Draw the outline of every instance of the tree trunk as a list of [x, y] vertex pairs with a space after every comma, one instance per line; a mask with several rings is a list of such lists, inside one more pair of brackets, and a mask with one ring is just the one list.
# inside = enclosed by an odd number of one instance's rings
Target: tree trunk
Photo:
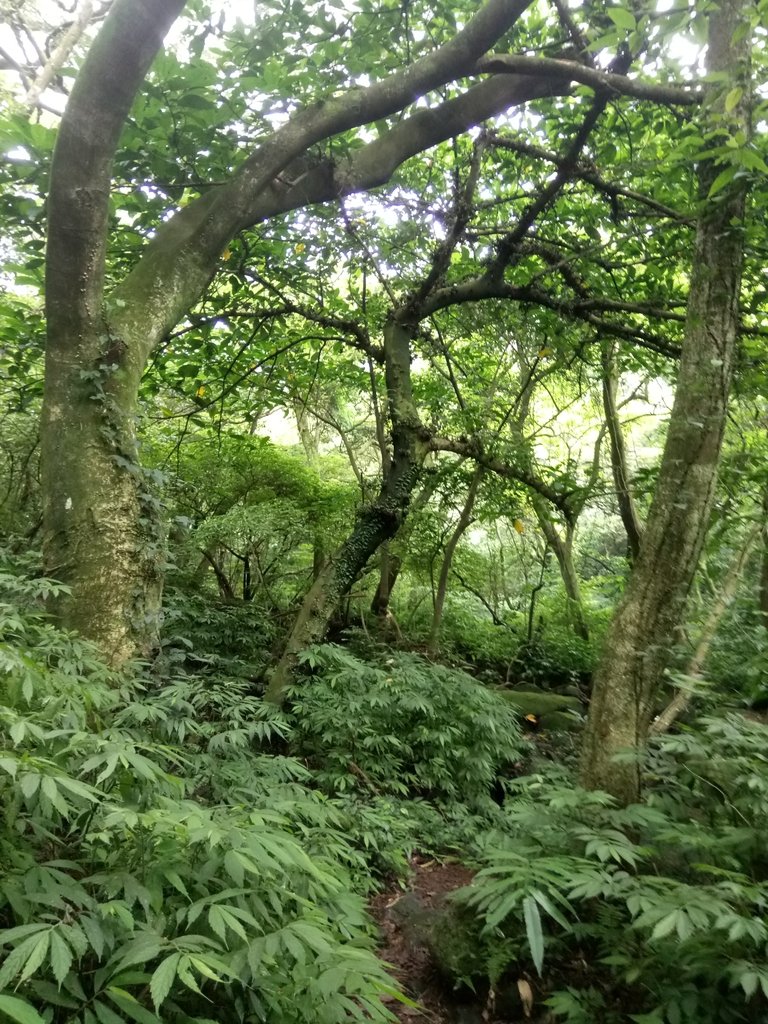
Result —
[[[164, 35], [185, 6], [185, 0], [115, 0], [81, 68], [60, 125], [51, 176], [46, 283], [48, 332], [41, 448], [45, 563], [71, 589], [55, 606], [60, 622], [96, 641], [115, 665], [151, 649], [158, 622], [164, 556], [156, 509], [137, 461], [134, 433], [139, 380], [150, 355], [202, 295], [217, 271], [225, 245], [240, 231], [275, 215], [381, 185], [412, 155], [530, 99], [569, 92], [569, 82], [546, 75], [515, 75], [482, 81], [436, 108], [404, 116], [390, 131], [338, 162], [306, 158], [315, 145], [347, 130], [402, 112], [415, 98], [476, 71], [476, 61], [510, 30], [529, 4], [527, 0], [487, 0], [448, 42], [379, 81], [303, 107], [247, 153], [227, 180], [163, 219], [128, 274], [104, 297], [112, 163], [123, 125]], [[272, 187], [277, 175], [291, 167], [302, 168], [287, 189]]]
[[[415, 523], [414, 515], [426, 507], [437, 489], [440, 477], [437, 473], [433, 473], [427, 479], [409, 506], [408, 518], [399, 530], [395, 544], [388, 543], [382, 546], [382, 556], [379, 581], [371, 605], [372, 614], [385, 618], [388, 614], [393, 590], [400, 575], [408, 551], [408, 547]], [[387, 578], [385, 584], [383, 580], [385, 565]], [[386, 561], [384, 556], [386, 551]]]
[[553, 552], [557, 561], [566, 594], [568, 620], [574, 631], [585, 642], [589, 642], [589, 631], [585, 616], [579, 578], [573, 560], [574, 523], [567, 523], [565, 539], [561, 536], [552, 519], [550, 510], [545, 499], [539, 495], [531, 494], [531, 501], [538, 521], [549, 547]]
[[139, 466], [135, 434], [138, 386], [143, 366], [135, 357], [134, 337], [116, 332], [103, 287], [112, 161], [117, 141], [134, 96], [184, 0], [161, 0], [153, 5], [115, 4], [77, 79], [60, 125], [51, 173], [46, 278], [47, 347], [41, 442], [44, 559], [47, 572], [67, 584], [70, 592], [57, 598], [55, 609], [62, 624], [95, 641], [116, 667], [137, 654], [148, 655], [154, 645], [159, 619], [164, 543], [155, 501]]
[[392, 461], [376, 500], [361, 512], [354, 530], [322, 571], [305, 598], [279, 662], [273, 672], [265, 695], [267, 700], [281, 704], [301, 652], [324, 637], [335, 611], [361, 571], [382, 543], [394, 537], [407, 514], [411, 499], [429, 450], [413, 401], [410, 368], [412, 330], [392, 319], [385, 325], [384, 342], [388, 399], [392, 429]]
[[642, 527], [629, 486], [629, 476], [625, 443], [617, 407], [618, 378], [615, 367], [613, 343], [604, 342], [602, 350], [602, 385], [603, 403], [610, 443], [611, 466], [619, 512], [627, 537], [629, 560], [633, 565], [639, 554], [642, 533]]
[[[718, 193], [715, 202], [706, 197], [720, 169], [711, 154], [700, 159], [699, 172], [702, 206], [696, 237], [685, 331], [676, 392], [656, 490], [639, 556], [608, 633], [604, 653], [596, 671], [582, 757], [581, 781], [587, 788], [607, 790], [625, 805], [640, 798], [641, 758], [651, 716], [654, 697], [681, 625], [686, 601], [705, 537], [714, 495], [736, 345], [743, 244], [744, 178], [737, 178]], [[709, 75], [701, 135], [718, 146], [722, 130], [748, 132], [748, 81], [749, 35], [742, 21], [743, 0], [724, 0], [710, 15], [707, 62]], [[734, 86], [745, 87], [733, 110], [726, 111], [725, 98]], [[617, 762], [617, 753], [628, 749], [631, 757]]]
[[768, 489], [766, 489], [763, 496], [763, 503], [762, 507], [763, 515], [762, 556], [761, 560], [759, 590], [759, 607], [762, 624], [768, 631]]
[[439, 649], [439, 638], [450, 571], [457, 546], [461, 538], [471, 523], [472, 512], [484, 471], [482, 467], [478, 466], [473, 475], [464, 504], [455, 528], [445, 548], [436, 594], [431, 628], [428, 644], [428, 653], [432, 656], [436, 655]]

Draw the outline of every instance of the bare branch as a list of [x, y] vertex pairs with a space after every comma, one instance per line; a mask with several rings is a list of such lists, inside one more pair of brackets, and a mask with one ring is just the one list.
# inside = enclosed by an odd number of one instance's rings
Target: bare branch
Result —
[[590, 68], [578, 62], [541, 57], [532, 57], [507, 54], [490, 54], [478, 60], [477, 69], [482, 72], [518, 74], [557, 78], [582, 83], [599, 91], [617, 95], [624, 95], [668, 105], [698, 105], [702, 99], [702, 92], [640, 81]]

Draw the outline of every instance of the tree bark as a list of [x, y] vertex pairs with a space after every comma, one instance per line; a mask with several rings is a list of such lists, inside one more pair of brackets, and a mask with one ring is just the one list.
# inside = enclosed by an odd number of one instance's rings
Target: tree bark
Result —
[[764, 491], [762, 508], [763, 518], [762, 552], [760, 572], [759, 591], [759, 607], [761, 620], [764, 627], [768, 631], [768, 489]]
[[566, 594], [568, 619], [576, 635], [586, 642], [589, 642], [589, 631], [585, 616], [579, 577], [573, 561], [573, 544], [575, 532], [575, 521], [566, 522], [565, 538], [561, 535], [552, 519], [551, 511], [545, 500], [538, 494], [531, 492], [530, 498], [538, 521], [549, 547], [554, 554], [557, 561]]
[[414, 515], [426, 507], [437, 488], [440, 477], [437, 473], [432, 473], [427, 479], [409, 506], [408, 518], [401, 526], [398, 532], [395, 544], [388, 543], [382, 547], [382, 553], [387, 549], [387, 576], [386, 587], [382, 586], [384, 560], [382, 558], [382, 567], [379, 581], [371, 605], [372, 614], [383, 617], [387, 616], [393, 591], [399, 577], [408, 552], [409, 543], [415, 522]]
[[385, 362], [388, 403], [392, 427], [392, 458], [390, 467], [376, 499], [360, 513], [355, 528], [317, 578], [305, 598], [281, 657], [271, 676], [265, 696], [268, 701], [281, 704], [301, 652], [324, 637], [335, 610], [369, 560], [384, 542], [394, 537], [407, 514], [413, 492], [418, 483], [429, 448], [413, 401], [410, 364], [413, 327], [405, 327], [393, 316], [384, 327]]
[[602, 390], [604, 410], [610, 443], [611, 466], [619, 512], [627, 537], [629, 560], [631, 564], [635, 563], [639, 553], [642, 534], [642, 526], [629, 485], [629, 475], [625, 443], [617, 406], [618, 378], [615, 367], [614, 346], [604, 341], [601, 355], [602, 361]]
[[[742, 230], [745, 190], [742, 177], [735, 179], [710, 200], [707, 195], [720, 169], [712, 153], [702, 154], [699, 170], [702, 205], [696, 237], [684, 339], [675, 398], [656, 489], [639, 556], [608, 633], [604, 653], [596, 671], [582, 757], [581, 780], [587, 788], [606, 790], [625, 805], [640, 798], [641, 759], [650, 721], [654, 697], [680, 628], [686, 601], [705, 537], [714, 495], [736, 345], [743, 248]], [[707, 97], [700, 133], [711, 151], [723, 133], [749, 132], [749, 34], [743, 20], [743, 0], [725, 0], [710, 14]], [[744, 91], [732, 110], [728, 110], [725, 98], [736, 85]], [[631, 757], [616, 761], [619, 752], [628, 750]]]
[[168, 29], [183, 6], [183, 0], [159, 0], [155, 5], [118, 3], [112, 9], [78, 77], [60, 126], [51, 172], [46, 283], [47, 347], [41, 438], [45, 570], [69, 586], [69, 592], [58, 599], [56, 609], [63, 624], [94, 640], [116, 666], [137, 654], [149, 655], [158, 627], [164, 548], [156, 503], [139, 466], [135, 435], [138, 384], [143, 367], [131, 358], [130, 338], [117, 336], [103, 290], [112, 161], [118, 138], [134, 97]]
[[447, 594], [449, 576], [456, 549], [461, 538], [472, 522], [472, 513], [484, 471], [482, 467], [478, 466], [473, 475], [464, 504], [455, 527], [445, 549], [435, 599], [433, 617], [428, 644], [428, 652], [431, 656], [435, 656], [439, 649], [439, 638], [445, 602]]

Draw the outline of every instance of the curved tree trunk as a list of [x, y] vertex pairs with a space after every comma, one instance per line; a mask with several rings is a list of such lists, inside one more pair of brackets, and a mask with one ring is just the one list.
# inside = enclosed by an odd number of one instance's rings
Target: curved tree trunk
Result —
[[[249, 152], [226, 181], [164, 219], [129, 272], [105, 298], [104, 277], [112, 162], [123, 123], [166, 32], [185, 5], [184, 0], [115, 0], [81, 68], [61, 123], [51, 174], [46, 291], [48, 335], [41, 447], [45, 566], [71, 588], [57, 603], [58, 620], [97, 642], [116, 665], [150, 649], [157, 626], [164, 559], [155, 505], [137, 460], [134, 434], [139, 380], [151, 352], [200, 298], [220, 265], [221, 252], [238, 232], [263, 220], [315, 202], [325, 202], [384, 183], [408, 157], [528, 99], [568, 92], [568, 82], [545, 75], [515, 75], [482, 81], [423, 116], [423, 110], [405, 117], [391, 130], [337, 163], [307, 157], [317, 143], [350, 129], [402, 111], [418, 96], [476, 71], [476, 61], [515, 24], [530, 0], [487, 0], [449, 41], [386, 78], [300, 109]], [[298, 171], [286, 190], [273, 187], [277, 175], [289, 168]]]
[[[605, 650], [595, 675], [580, 774], [585, 787], [608, 791], [624, 804], [639, 798], [641, 778], [640, 760], [651, 717], [654, 697], [682, 622], [685, 604], [706, 534], [715, 489], [736, 345], [738, 308], [743, 252], [742, 223], [745, 197], [743, 179], [736, 179], [719, 192], [715, 202], [706, 198], [719, 169], [712, 157], [701, 161], [699, 173], [703, 206], [696, 237], [685, 333], [677, 386], [658, 482], [637, 561], [606, 638]], [[714, 130], [715, 139], [726, 126], [732, 132], [748, 130], [749, 87], [731, 112], [726, 112], [725, 97], [735, 85], [745, 86], [750, 39], [742, 20], [743, 0], [723, 0], [711, 14], [708, 71], [716, 80], [708, 86], [708, 112], [703, 117], [702, 134]], [[616, 761], [616, 754], [628, 749], [634, 758]]]
[[585, 617], [579, 577], [573, 559], [574, 524], [569, 522], [566, 526], [566, 534], [563, 538], [554, 523], [546, 500], [539, 495], [531, 494], [531, 501], [538, 521], [549, 547], [555, 555], [559, 568], [566, 594], [568, 618], [575, 633], [584, 641], [589, 641], [589, 630]]
[[46, 571], [68, 585], [70, 591], [57, 599], [56, 607], [61, 623], [95, 641], [116, 666], [137, 654], [150, 654], [158, 626], [164, 546], [156, 505], [138, 463], [135, 433], [138, 385], [143, 366], [134, 358], [133, 337], [115, 332], [111, 309], [105, 304], [103, 287], [112, 160], [124, 119], [168, 28], [183, 7], [183, 0], [160, 0], [155, 5], [114, 5], [78, 77], [60, 125], [51, 174], [46, 281], [47, 347], [41, 442], [44, 549]]
[[[372, 614], [385, 618], [388, 614], [391, 597], [408, 552], [408, 547], [415, 522], [414, 515], [426, 507], [436, 490], [440, 477], [436, 473], [429, 476], [409, 506], [408, 518], [398, 532], [395, 543], [388, 543], [382, 546], [382, 557], [380, 577], [371, 605]], [[386, 548], [387, 585], [383, 581], [385, 560], [383, 556]]]

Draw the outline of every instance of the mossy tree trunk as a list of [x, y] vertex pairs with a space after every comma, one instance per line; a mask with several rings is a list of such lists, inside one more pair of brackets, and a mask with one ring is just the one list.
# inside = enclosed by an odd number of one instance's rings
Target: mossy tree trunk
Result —
[[124, 119], [167, 30], [183, 6], [183, 0], [160, 0], [152, 12], [143, 4], [133, 10], [118, 4], [94, 45], [73, 90], [61, 122], [51, 173], [46, 286], [47, 339], [45, 385], [41, 436], [45, 571], [66, 583], [70, 591], [58, 599], [57, 610], [63, 623], [97, 642], [115, 665], [137, 654], [149, 654], [157, 627], [161, 592], [163, 544], [155, 503], [139, 466], [135, 435], [138, 384], [143, 368], [129, 332], [118, 332], [104, 296], [104, 271], [112, 160]]
[[419, 481], [424, 462], [430, 450], [413, 400], [411, 380], [411, 343], [414, 328], [401, 324], [393, 315], [384, 328], [385, 369], [389, 410], [392, 429], [392, 459], [376, 499], [360, 512], [353, 531], [323, 569], [306, 596], [279, 661], [272, 673], [265, 697], [276, 704], [282, 702], [301, 652], [324, 637], [336, 609], [370, 559], [384, 542], [394, 537], [407, 514], [413, 493]]
[[[606, 790], [624, 804], [639, 799], [642, 752], [649, 728], [654, 698], [682, 622], [685, 605], [707, 531], [716, 483], [736, 346], [743, 249], [742, 223], [745, 200], [743, 178], [734, 179], [712, 199], [706, 198], [721, 168], [712, 155], [701, 159], [699, 171], [702, 207], [696, 236], [685, 333], [675, 397], [657, 485], [638, 559], [611, 625], [595, 676], [583, 751], [581, 778], [586, 787]], [[710, 77], [701, 124], [702, 145], [718, 145], [721, 131], [749, 132], [749, 33], [744, 29], [744, 0], [723, 0], [710, 14], [707, 64]], [[744, 91], [731, 110], [734, 87]], [[633, 758], [616, 760], [616, 755], [628, 749]]]

